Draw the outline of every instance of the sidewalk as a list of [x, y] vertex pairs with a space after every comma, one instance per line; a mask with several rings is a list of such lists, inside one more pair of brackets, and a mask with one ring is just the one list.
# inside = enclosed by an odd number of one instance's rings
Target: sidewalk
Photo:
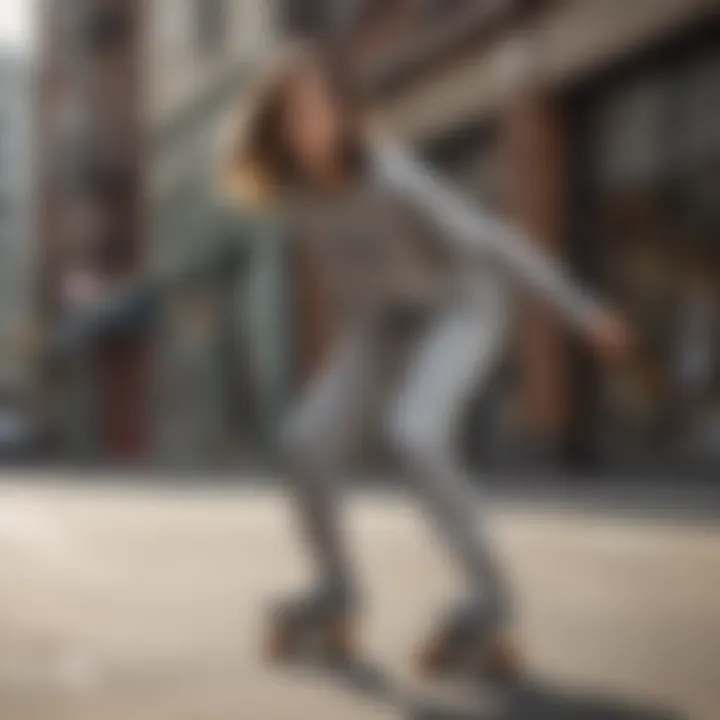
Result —
[[64, 484], [57, 475], [40, 479], [15, 478], [0, 485], [0, 576], [0, 704], [2, 720], [234, 720], [238, 718], [320, 720], [392, 718], [458, 720], [715, 720], [720, 703], [716, 679], [720, 661], [720, 530], [711, 523], [641, 522], [614, 514], [552, 508], [545, 500], [529, 502], [510, 496], [491, 504], [488, 527], [521, 598], [521, 636], [528, 663], [528, 682], [507, 692], [468, 683], [427, 683], [412, 676], [408, 658], [439, 613], [456, 597], [457, 578], [450, 562], [411, 502], [403, 494], [360, 489], [349, 502], [349, 533], [368, 602], [362, 638], [366, 667], [343, 675], [310, 668], [272, 668], [259, 660], [266, 599], [305, 583], [308, 570], [283, 493], [248, 478], [242, 487], [222, 484], [183, 486], [136, 477], [134, 484], [110, 483], [107, 477]]

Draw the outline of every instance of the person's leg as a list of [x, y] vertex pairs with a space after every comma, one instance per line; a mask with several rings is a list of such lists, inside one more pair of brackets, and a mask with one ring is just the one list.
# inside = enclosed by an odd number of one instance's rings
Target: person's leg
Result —
[[472, 597], [482, 599], [500, 613], [507, 612], [508, 593], [501, 573], [477, 516], [477, 497], [468, 476], [464, 473], [456, 457], [457, 426], [472, 392], [491, 376], [503, 347], [504, 323], [500, 314], [479, 312], [471, 306], [446, 313], [435, 321], [415, 350], [411, 358], [395, 405], [389, 410], [389, 428], [393, 442], [401, 453], [408, 476], [424, 497], [431, 515], [459, 561], [469, 581]]
[[309, 385], [288, 420], [283, 440], [290, 478], [290, 486], [296, 500], [304, 532], [320, 573], [320, 586], [334, 595], [352, 593], [352, 580], [339, 518], [339, 475], [343, 470], [343, 463], [358, 438], [368, 390], [373, 382], [375, 348], [367, 333], [360, 329], [346, 335], [337, 342], [325, 367]]

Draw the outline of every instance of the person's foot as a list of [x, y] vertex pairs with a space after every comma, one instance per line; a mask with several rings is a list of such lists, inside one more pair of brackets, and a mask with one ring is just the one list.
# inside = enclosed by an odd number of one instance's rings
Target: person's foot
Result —
[[421, 648], [416, 657], [416, 668], [424, 676], [432, 677], [457, 672], [470, 672], [495, 680], [505, 681], [517, 678], [521, 671], [520, 654], [508, 631], [509, 622], [507, 610], [496, 600], [474, 598], [454, 609], [440, 624], [439, 628]]
[[331, 661], [346, 663], [352, 661], [356, 653], [355, 621], [357, 613], [356, 596], [343, 585], [326, 585], [306, 595], [277, 602], [273, 608], [271, 620], [270, 635], [266, 648], [266, 654], [271, 661], [282, 661], [310, 649]]

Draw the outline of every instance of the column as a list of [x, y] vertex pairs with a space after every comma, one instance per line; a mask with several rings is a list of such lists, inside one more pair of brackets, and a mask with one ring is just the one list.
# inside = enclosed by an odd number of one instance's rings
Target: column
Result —
[[[557, 99], [525, 89], [508, 103], [505, 126], [509, 168], [509, 199], [512, 212], [532, 238], [545, 250], [562, 257], [564, 253], [565, 181], [565, 134], [562, 104]], [[563, 441], [567, 427], [569, 398], [569, 363], [564, 326], [549, 308], [537, 302], [537, 298], [527, 298], [522, 305], [521, 331], [519, 335], [519, 361], [521, 377], [521, 417], [530, 442], [538, 442], [551, 449]]]

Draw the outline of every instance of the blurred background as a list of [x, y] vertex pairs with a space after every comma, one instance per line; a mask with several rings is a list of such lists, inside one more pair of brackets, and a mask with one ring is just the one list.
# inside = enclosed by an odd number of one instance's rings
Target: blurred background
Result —
[[[478, 399], [466, 424], [466, 453], [482, 467], [621, 474], [676, 469], [716, 473], [720, 465], [720, 244], [720, 62], [717, 3], [706, 0], [638, 0], [631, 3], [600, 0], [152, 0], [5, 0], [2, 12], [2, 263], [0, 341], [0, 447], [10, 459], [157, 467], [231, 467], [273, 463], [278, 421], [302, 379], [318, 364], [334, 332], [310, 260], [287, 248], [275, 223], [236, 217], [235, 235], [247, 246], [242, 268], [207, 268], [201, 260], [219, 223], [214, 202], [224, 132], [268, 58], [287, 38], [312, 37], [335, 45], [366, 84], [382, 112], [400, 136], [474, 197], [520, 221], [536, 239], [626, 312], [641, 333], [642, 349], [631, 366], [610, 370], [597, 367], [544, 309], [531, 302], [521, 311], [514, 343], [490, 393]], [[96, 332], [54, 348], [73, 323], [132, 283], [158, 289], [153, 300], [101, 311]]]
[[[279, 226], [237, 216], [236, 236], [248, 246], [242, 268], [206, 268], [201, 259], [218, 224], [214, 203], [223, 133], [273, 50], [289, 38], [312, 37], [336, 45], [370, 89], [377, 105], [401, 137], [480, 201], [522, 222], [536, 239], [626, 312], [641, 334], [642, 350], [631, 366], [610, 370], [597, 367], [544, 309], [528, 302], [517, 324], [516, 338], [490, 393], [478, 399], [466, 424], [467, 453], [480, 465], [617, 473], [698, 469], [715, 473], [720, 466], [720, 244], [720, 62], [717, 3], [705, 0], [640, 0], [632, 3], [583, 0], [333, 0], [61, 0], [7, 0], [2, 11], [2, 283], [0, 335], [0, 443], [7, 458], [93, 463], [207, 467], [273, 463], [277, 423], [298, 385], [318, 364], [334, 330], [310, 261], [284, 246]], [[53, 352], [57, 338], [79, 317], [131, 283], [162, 287], [152, 303], [131, 303], [103, 315], [96, 332]]]
[[[4, 720], [110, 718], [435, 718], [439, 720], [656, 720], [718, 717], [720, 541], [717, 530], [720, 446], [720, 3], [708, 0], [4, 0], [0, 4], [0, 575], [0, 716]], [[310, 37], [335, 47], [363, 81], [395, 133], [473, 198], [521, 223], [540, 244], [627, 314], [639, 336], [639, 350], [629, 364], [600, 367], [547, 309], [523, 297], [512, 343], [489, 391], [474, 399], [463, 432], [464, 454], [497, 492], [509, 475], [532, 480], [506, 503], [491, 501], [490, 525], [528, 611], [524, 634], [530, 666], [554, 682], [511, 696], [500, 711], [416, 707], [363, 686], [362, 700], [270, 674], [257, 663], [258, 609], [284, 579], [299, 579], [304, 567], [273, 488], [279, 423], [298, 390], [322, 360], [336, 329], [312, 259], [285, 241], [278, 218], [229, 213], [216, 202], [220, 164], [233, 123], [275, 50], [289, 39]], [[394, 495], [370, 491], [353, 506], [352, 531], [373, 598], [367, 643], [393, 673], [406, 666], [408, 653], [454, 585], [448, 569]], [[367, 471], [384, 473], [385, 450], [370, 438], [361, 458]], [[151, 481], [160, 471], [193, 480], [179, 493]], [[214, 256], [215, 242], [230, 237], [237, 250], [232, 259]], [[212, 474], [233, 478], [218, 493]], [[424, 684], [407, 685], [429, 702]], [[108, 469], [120, 483], [98, 483]], [[109, 666], [108, 685], [95, 684]]]

